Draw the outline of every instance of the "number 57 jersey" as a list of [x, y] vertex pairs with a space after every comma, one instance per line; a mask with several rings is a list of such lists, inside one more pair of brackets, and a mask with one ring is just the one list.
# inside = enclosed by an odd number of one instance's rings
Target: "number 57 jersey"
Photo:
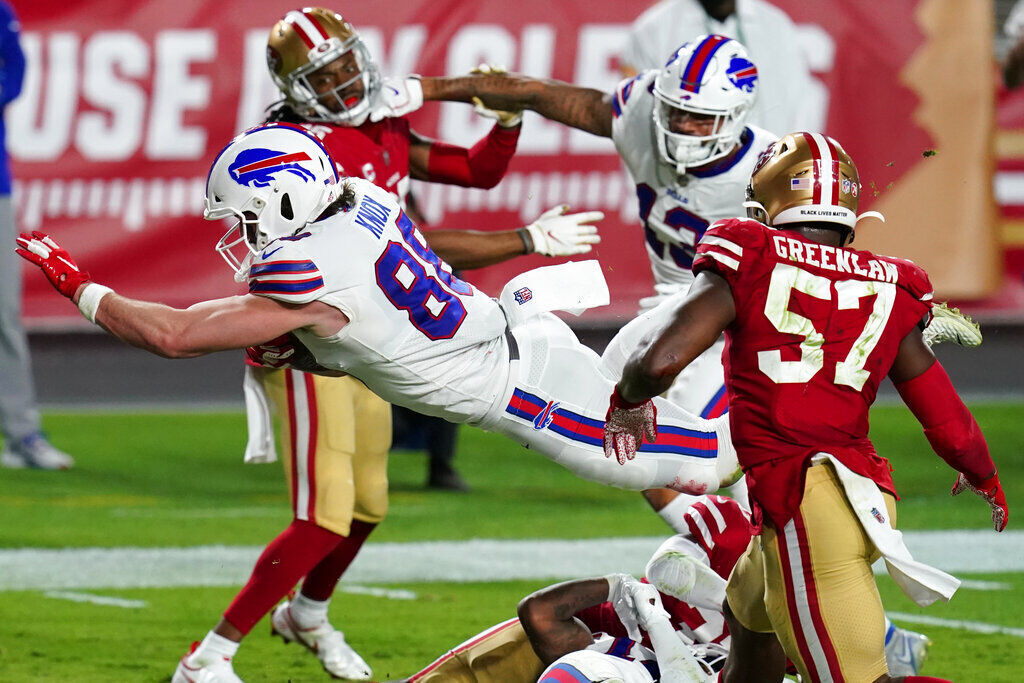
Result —
[[249, 272], [249, 293], [298, 305], [319, 300], [342, 311], [351, 321], [334, 336], [323, 339], [301, 329], [295, 332], [322, 366], [354, 375], [385, 400], [457, 422], [476, 422], [485, 414], [508, 380], [509, 358], [505, 337], [506, 319], [498, 304], [471, 285], [453, 276], [450, 267], [434, 254], [391, 195], [367, 181], [351, 178], [344, 180], [357, 195], [354, 207], [311, 224], [298, 234], [273, 241], [255, 260]]
[[[775, 230], [753, 220], [731, 219], [714, 224], [699, 243], [693, 272], [712, 271], [726, 279], [732, 291], [737, 317], [726, 331], [725, 374], [729, 397], [732, 436], [744, 470], [772, 460], [780, 473], [779, 458], [789, 458], [797, 467], [818, 451], [832, 453], [853, 470], [892, 490], [887, 462], [877, 456], [868, 438], [868, 410], [891, 367], [904, 336], [930, 314], [932, 288], [925, 271], [910, 261], [824, 245], [806, 239], [793, 231]], [[801, 469], [792, 473], [802, 487]]]

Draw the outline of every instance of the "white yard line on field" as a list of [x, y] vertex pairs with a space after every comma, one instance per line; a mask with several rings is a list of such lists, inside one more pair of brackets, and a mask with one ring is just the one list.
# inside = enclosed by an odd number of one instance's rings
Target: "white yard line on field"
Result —
[[[346, 583], [390, 584], [395, 583], [563, 579], [620, 572], [642, 573], [647, 560], [664, 538], [657, 537], [570, 540], [481, 540], [367, 544], [345, 576]], [[186, 548], [89, 548], [0, 550], [0, 590], [39, 590], [241, 585], [246, 581], [262, 549], [258, 547], [201, 546]], [[916, 559], [953, 573], [1024, 572], [1024, 531], [1008, 531], [998, 535], [990, 530], [905, 532], [904, 537]]]
[[108, 596], [102, 596], [86, 593], [63, 591], [49, 591], [43, 594], [49, 598], [67, 600], [75, 602], [81, 602], [99, 605], [112, 606], [131, 609], [140, 609], [148, 606], [147, 601], [126, 599]]
[[1024, 629], [971, 621], [947, 619], [908, 613], [886, 611], [886, 615], [896, 622], [901, 623], [905, 622], [945, 627], [985, 634], [1001, 634], [1024, 638]]

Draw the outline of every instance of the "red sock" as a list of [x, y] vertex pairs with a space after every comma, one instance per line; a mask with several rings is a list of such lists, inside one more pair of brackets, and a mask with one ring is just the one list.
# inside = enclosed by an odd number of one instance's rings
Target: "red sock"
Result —
[[306, 521], [295, 520], [268, 545], [258, 560], [248, 582], [239, 593], [224, 614], [224, 618], [246, 635], [264, 615], [295, 586], [296, 582], [346, 538]]
[[333, 593], [341, 576], [355, 558], [363, 543], [377, 525], [353, 519], [349, 536], [342, 538], [341, 542], [307, 574], [301, 589], [303, 595], [313, 600], [321, 601], [329, 599]]
[[904, 683], [953, 683], [946, 679], [942, 679], [934, 677], [924, 676], [907, 676], [903, 678]]

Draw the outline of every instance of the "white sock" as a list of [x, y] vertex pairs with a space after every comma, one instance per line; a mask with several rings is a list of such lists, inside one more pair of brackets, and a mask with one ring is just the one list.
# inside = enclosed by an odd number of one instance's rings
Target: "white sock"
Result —
[[684, 534], [689, 532], [689, 528], [684, 518], [684, 514], [699, 497], [683, 493], [679, 493], [677, 497], [672, 500], [657, 512], [676, 533]]
[[327, 621], [328, 609], [330, 599], [319, 601], [311, 599], [299, 592], [295, 596], [290, 602], [290, 608], [293, 617], [300, 626], [305, 628], [319, 624]]
[[204, 658], [219, 657], [230, 659], [236, 654], [240, 643], [236, 642], [210, 631], [193, 653], [193, 657], [200, 657]]

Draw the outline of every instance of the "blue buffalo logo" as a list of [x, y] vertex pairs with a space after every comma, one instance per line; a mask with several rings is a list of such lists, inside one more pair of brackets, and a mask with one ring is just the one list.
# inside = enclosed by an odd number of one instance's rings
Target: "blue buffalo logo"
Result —
[[543, 410], [534, 418], [533, 425], [535, 430], [542, 430], [549, 426], [553, 419], [555, 410], [559, 407], [560, 403], [555, 401], [549, 401]]
[[277, 174], [283, 172], [291, 173], [297, 176], [305, 182], [314, 181], [315, 177], [312, 172], [301, 166], [299, 162], [312, 160], [306, 152], [287, 153], [261, 148], [254, 148], [241, 151], [228, 169], [232, 178], [241, 185], [253, 187], [267, 187], [274, 179]]
[[726, 74], [733, 85], [746, 92], [752, 92], [757, 82], [758, 76], [757, 70], [754, 64], [743, 57], [733, 56], [728, 67]]

